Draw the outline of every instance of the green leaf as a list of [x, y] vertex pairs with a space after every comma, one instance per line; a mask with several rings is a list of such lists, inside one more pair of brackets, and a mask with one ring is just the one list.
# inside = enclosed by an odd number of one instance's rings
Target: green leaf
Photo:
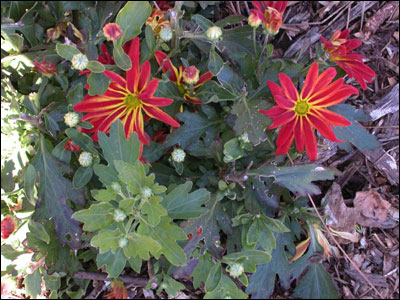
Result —
[[233, 128], [237, 136], [241, 136], [246, 132], [252, 145], [256, 146], [267, 139], [267, 135], [265, 133], [265, 129], [271, 124], [271, 120], [267, 117], [259, 112], [260, 109], [268, 109], [271, 105], [265, 100], [254, 100], [248, 101], [246, 98], [242, 97], [240, 101], [236, 102], [232, 108], [231, 113], [237, 116], [235, 123]]
[[313, 184], [312, 181], [327, 180], [333, 180], [335, 175], [338, 175], [338, 171], [332, 168], [327, 168], [319, 166], [315, 164], [310, 164], [306, 165], [297, 165], [286, 167], [280, 167], [272, 166], [262, 167], [256, 170], [247, 173], [252, 176], [273, 177], [275, 183], [288, 189], [294, 193], [298, 193], [303, 196], [310, 194], [320, 194], [321, 192], [318, 186]]
[[125, 198], [119, 202], [119, 208], [127, 214], [127, 215], [132, 213], [133, 207], [133, 206], [137, 200], [136, 198]]
[[120, 39], [124, 41], [122, 42], [128, 41], [140, 34], [142, 26], [150, 16], [152, 9], [150, 5], [147, 1], [129, 1], [118, 13], [116, 18], [116, 22], [120, 27], [122, 31], [123, 36], [124, 37]]
[[306, 274], [302, 277], [294, 290], [293, 296], [304, 299], [338, 299], [338, 294], [330, 276], [326, 271], [322, 265], [323, 264], [317, 263], [319, 264], [311, 264]]
[[243, 265], [245, 273], [246, 272], [251, 272], [251, 273], [256, 271], [256, 265], [264, 264], [268, 262], [271, 258], [270, 254], [263, 251], [257, 250], [247, 250], [240, 252], [232, 253], [223, 257], [222, 262], [229, 264], [238, 263], [244, 264]]
[[99, 229], [105, 228], [114, 223], [115, 222], [113, 218], [114, 208], [110, 203], [106, 202], [102, 202], [100, 203], [91, 205], [88, 209], [81, 210], [73, 214], [72, 217], [76, 220], [84, 223], [83, 229], [86, 231], [95, 231]]
[[183, 284], [173, 279], [169, 276], [165, 275], [164, 278], [163, 282], [167, 283], [166, 284], [165, 291], [166, 291], [168, 295], [173, 296], [171, 297], [176, 298], [179, 292], [184, 289], [187, 288]]
[[213, 75], [215, 76], [220, 72], [223, 67], [224, 63], [221, 57], [216, 53], [215, 49], [211, 48], [210, 54], [209, 57], [208, 68]]
[[290, 232], [290, 231], [280, 220], [268, 217], [264, 215], [261, 215], [260, 218], [261, 221], [268, 227], [272, 230], [276, 232]]
[[26, 295], [31, 297], [31, 299], [36, 299], [39, 294], [40, 296], [41, 292], [41, 287], [42, 277], [39, 271], [39, 269], [35, 269], [37, 270], [32, 274], [27, 274], [24, 280], [25, 288], [25, 293]]
[[107, 271], [109, 277], [112, 278], [117, 278], [125, 267], [127, 258], [125, 256], [123, 252], [122, 248], [117, 248], [115, 254], [111, 251], [110, 251], [103, 253], [99, 253], [97, 256], [96, 261], [98, 268], [101, 268], [104, 264], [106, 267], [106, 273]]
[[33, 205], [35, 205], [36, 204], [35, 191], [36, 178], [37, 178], [36, 174], [36, 170], [34, 166], [32, 164], [28, 164], [28, 166], [25, 172], [24, 177], [24, 187], [25, 193], [29, 202]]
[[136, 273], [140, 273], [142, 264], [142, 259], [138, 256], [134, 256], [136, 257], [132, 257], [128, 260], [131, 267]]
[[44, 227], [41, 223], [36, 222], [32, 220], [30, 220], [28, 224], [28, 227], [31, 233], [35, 235], [35, 237], [43, 241], [47, 244], [51, 243], [50, 242], [50, 237], [48, 233], [46, 231]]
[[208, 292], [213, 291], [217, 286], [221, 278], [222, 272], [221, 264], [219, 260], [214, 266], [210, 269], [209, 274], [205, 283], [205, 290]]
[[183, 184], [177, 186], [165, 196], [162, 202], [163, 206], [167, 209], [169, 217], [176, 219], [189, 219], [196, 218], [206, 213], [209, 210], [201, 205], [205, 204], [210, 198], [210, 192], [203, 188], [190, 193], [193, 185], [192, 181], [188, 181]]
[[92, 72], [97, 73], [102, 73], [106, 70], [105, 69], [104, 65], [97, 61], [92, 60], [88, 62], [88, 64], [87, 68], [91, 70]]
[[72, 87], [68, 93], [67, 98], [68, 103], [74, 105], [82, 101], [83, 99], [83, 87], [82, 83], [77, 83], [73, 88]]
[[244, 16], [238, 15], [232, 15], [216, 22], [215, 25], [222, 28], [228, 25], [233, 25], [238, 23], [244, 20], [245, 18]]
[[160, 244], [162, 248], [161, 253], [164, 254], [168, 261], [174, 265], [177, 266], [186, 264], [186, 256], [182, 249], [176, 242], [176, 240], [185, 240], [187, 239], [186, 235], [183, 230], [176, 225], [172, 223], [170, 223], [171, 219], [169, 217], [163, 216], [159, 224], [155, 227], [148, 226], [142, 222], [141, 222], [137, 231], [138, 234], [143, 236], [148, 235]]
[[251, 26], [240, 26], [232, 29], [226, 30], [223, 31], [223, 39], [220, 43], [220, 47], [224, 48], [229, 49], [229, 56], [233, 56], [236, 54], [244, 55], [242, 54], [248, 53], [254, 56], [254, 49], [252, 41], [249, 37], [252, 37], [253, 30]]
[[197, 264], [192, 273], [191, 276], [193, 276], [193, 285], [196, 290], [200, 285], [202, 281], [205, 283], [209, 274], [211, 269], [214, 265], [211, 260], [210, 255], [207, 251], [205, 254], [200, 256], [198, 264]]
[[110, 189], [103, 189], [101, 190], [91, 190], [91, 193], [92, 197], [98, 201], [104, 202], [108, 202], [112, 200], [116, 200], [117, 193]]
[[224, 144], [224, 148], [223, 152], [224, 154], [224, 162], [227, 163], [232, 162], [246, 155], [246, 154], [244, 150], [241, 146], [238, 140], [239, 139], [235, 137]]
[[198, 88], [197, 87], [196, 93], [196, 97], [198, 97], [204, 103], [202, 104], [207, 104], [212, 102], [217, 103], [215, 102], [228, 101], [233, 101], [237, 100], [239, 96], [232, 93], [220, 85], [215, 81], [212, 80], [205, 83]]
[[119, 182], [118, 174], [115, 168], [114, 163], [115, 160], [121, 160], [128, 163], [135, 164], [137, 160], [138, 162], [140, 143], [135, 132], [133, 133], [128, 140], [126, 139], [123, 125], [121, 121], [117, 119], [111, 126], [110, 131], [110, 135], [108, 136], [104, 133], [100, 131], [98, 134], [99, 138], [99, 143], [103, 151], [104, 156], [108, 163], [108, 166], [97, 164], [94, 167], [94, 171], [104, 185], [110, 185], [114, 182]]
[[124, 253], [127, 258], [132, 258], [138, 256], [140, 259], [147, 260], [151, 259], [149, 253], [151, 253], [154, 257], [159, 258], [162, 251], [162, 246], [155, 240], [148, 236], [140, 235], [135, 233], [131, 233], [127, 236], [128, 240], [128, 244], [127, 247], [124, 247]]
[[55, 224], [55, 230], [59, 237], [61, 243], [68, 244], [71, 248], [75, 249], [81, 246], [80, 238], [82, 231], [77, 222], [71, 218], [73, 211], [67, 202], [67, 198], [78, 205], [84, 205], [85, 201], [83, 190], [77, 190], [73, 188], [71, 181], [64, 177], [61, 172], [60, 163], [49, 153], [45, 144], [45, 139], [41, 136], [37, 154], [32, 162], [39, 174], [40, 178], [39, 190], [38, 191], [40, 207], [36, 209], [33, 219], [41, 221], [45, 216], [51, 217]]
[[146, 43], [151, 53], [153, 53], [156, 45], [156, 43], [153, 30], [152, 29], [150, 26], [146, 26], [145, 31], [145, 37]]
[[11, 262], [13, 261], [19, 256], [26, 253], [25, 251], [18, 251], [14, 249], [11, 245], [7, 244], [3, 244], [2, 246], [1, 244], [1, 249], [2, 263], [6, 265], [7, 264], [6, 260], [10, 260], [10, 264], [12, 264]]
[[90, 96], [101, 95], [103, 95], [107, 90], [111, 81], [111, 80], [102, 73], [97, 73], [91, 72], [88, 78], [88, 82], [89, 88], [88, 92]]
[[238, 288], [236, 284], [227, 276], [226, 275], [222, 275], [218, 285], [212, 292], [208, 292], [204, 297], [204, 299], [247, 299], [248, 295]]
[[119, 68], [120, 68], [125, 71], [130, 70], [132, 67], [132, 63], [130, 57], [126, 54], [121, 46], [116, 43], [114, 43], [114, 47], [113, 54], [115, 62]]
[[78, 49], [71, 45], [61, 44], [62, 43], [57, 43], [56, 46], [56, 50], [58, 55], [67, 60], [72, 60], [73, 56], [81, 53]]
[[73, 185], [75, 189], [79, 189], [84, 187], [90, 180], [92, 178], [93, 172], [93, 168], [91, 167], [86, 167], [80, 166], [76, 171], [74, 174], [73, 181]]
[[13, 161], [11, 160], [6, 160], [3, 167], [1, 170], [1, 188], [6, 192], [11, 192], [14, 190], [15, 184], [13, 173], [14, 168], [15, 170], [15, 165]]
[[210, 27], [214, 26], [214, 24], [209, 20], [203, 16], [199, 14], [194, 14], [191, 19], [193, 20], [199, 25], [201, 29], [205, 31]]
[[159, 223], [162, 216], [166, 216], [167, 212], [165, 208], [160, 204], [159, 203], [162, 199], [162, 197], [154, 196], [153, 196], [145, 202], [142, 208], [142, 212], [147, 215], [148, 219], [148, 223], [153, 227], [157, 226]]
[[369, 116], [365, 114], [362, 110], [356, 110], [355, 107], [347, 104], [339, 104], [329, 108], [330, 110], [339, 114], [343, 116], [352, 123], [350, 126], [344, 126], [346, 127], [338, 126], [332, 128], [336, 136], [340, 140], [342, 140], [346, 143], [338, 143], [338, 146], [343, 149], [351, 149], [350, 143], [360, 150], [372, 150], [381, 147], [375, 136], [371, 134], [361, 125], [356, 121], [366, 121], [370, 120]]
[[216, 125], [222, 121], [214, 119], [209, 120], [201, 115], [196, 113], [192, 113], [185, 111], [185, 112], [177, 114], [178, 119], [185, 124], [176, 129], [170, 134], [168, 136], [165, 142], [165, 147], [169, 147], [176, 144], [180, 144], [182, 148], [186, 148], [190, 144], [196, 142], [206, 131], [214, 129], [215, 130]]
[[100, 253], [103, 253], [111, 250], [114, 254], [119, 246], [118, 242], [120, 237], [121, 237], [121, 233], [119, 229], [113, 230], [114, 231], [107, 229], [102, 229], [91, 240], [91, 246], [100, 248]]
[[68, 140], [68, 138], [66, 138], [59, 143], [54, 148], [51, 154], [59, 160], [67, 164], [71, 163], [70, 162], [71, 156], [72, 151], [68, 151], [63, 148], [66, 143]]

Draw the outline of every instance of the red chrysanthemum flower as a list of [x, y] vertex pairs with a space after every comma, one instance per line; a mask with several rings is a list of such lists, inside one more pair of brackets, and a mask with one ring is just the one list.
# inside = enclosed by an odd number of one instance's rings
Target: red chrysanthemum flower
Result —
[[325, 48], [325, 53], [329, 54], [330, 60], [335, 63], [347, 73], [350, 78], [355, 78], [360, 85], [364, 90], [367, 89], [366, 82], [371, 82], [376, 75], [374, 71], [369, 67], [365, 65], [363, 61], [365, 57], [359, 54], [350, 52], [362, 44], [361, 40], [357, 39], [352, 39], [346, 40], [349, 34], [349, 30], [347, 29], [343, 31], [337, 30], [328, 41], [321, 36], [320, 40], [324, 43], [323, 48]]
[[115, 23], [107, 23], [103, 28], [103, 32], [105, 37], [110, 41], [115, 41], [122, 36], [122, 31], [119, 25]]
[[1, 236], [3, 239], [7, 239], [15, 230], [17, 226], [17, 223], [13, 216], [6, 216], [1, 222]]
[[42, 62], [35, 60], [33, 63], [35, 67], [33, 69], [38, 72], [41, 72], [44, 76], [49, 77], [53, 76], [54, 75], [58, 75], [56, 65], [54, 64], [49, 62], [45, 62], [45, 58], [44, 56]]
[[128, 292], [124, 284], [121, 280], [114, 279], [113, 281], [112, 279], [111, 285], [112, 291], [104, 296], [105, 298], [110, 299], [128, 299]]
[[335, 68], [329, 68], [319, 75], [318, 63], [314, 62], [311, 67], [307, 75], [302, 89], [300, 95], [290, 78], [285, 73], [280, 73], [279, 77], [282, 88], [278, 84], [268, 81], [267, 83], [277, 104], [278, 105], [268, 110], [260, 110], [260, 112], [273, 119], [273, 124], [267, 129], [273, 129], [283, 125], [277, 139], [277, 146], [276, 155], [287, 153], [294, 138], [298, 152], [302, 152], [305, 147], [310, 160], [316, 160], [317, 156], [317, 145], [314, 133], [314, 128], [318, 130], [323, 136], [334, 142], [343, 142], [338, 140], [330, 126], [348, 126], [352, 124], [343, 117], [325, 108], [340, 103], [351, 95], [358, 94], [358, 90], [352, 86], [344, 84], [343, 77], [331, 83], [336, 74]]
[[122, 121], [127, 139], [135, 131], [138, 135], [141, 144], [141, 150], [143, 144], [150, 145], [150, 138], [144, 131], [143, 111], [148, 117], [157, 119], [174, 127], [178, 127], [181, 125], [167, 114], [158, 108], [169, 105], [173, 102], [173, 99], [167, 98], [155, 97], [154, 94], [158, 86], [158, 79], [153, 79], [149, 82], [151, 70], [149, 61], [144, 62], [141, 66], [139, 65], [140, 55], [140, 46], [139, 37], [132, 40], [128, 54], [132, 62], [132, 68], [126, 72], [126, 78], [108, 70], [104, 71], [104, 75], [111, 79], [111, 83], [106, 92], [102, 95], [92, 96], [88, 95], [79, 103], [74, 106], [75, 111], [88, 113], [82, 119], [82, 121], [89, 121], [94, 127], [89, 130], [81, 130], [87, 133], [94, 133], [91, 139], [98, 140], [98, 131], [108, 132], [112, 123], [118, 119]]
[[287, 6], [287, 1], [252, 1], [252, 3], [257, 9], [251, 9], [250, 11], [254, 18], [256, 16], [261, 19], [264, 27], [267, 32], [272, 35], [276, 35], [278, 32], [282, 24], [282, 17], [285, 10]]
[[183, 96], [186, 101], [196, 104], [202, 104], [202, 102], [199, 98], [194, 96], [196, 92], [196, 89], [208, 81], [212, 79], [213, 75], [209, 71], [200, 76], [197, 82], [193, 87], [193, 95], [191, 95], [189, 87], [185, 85], [184, 79], [184, 75], [185, 67], [181, 65], [178, 70], [172, 63], [170, 59], [167, 59], [167, 55], [161, 51], [157, 51], [155, 54], [155, 58], [160, 66], [162, 65], [162, 69], [165, 74], [170, 70], [169, 77], [170, 80], [176, 83], [178, 89]]

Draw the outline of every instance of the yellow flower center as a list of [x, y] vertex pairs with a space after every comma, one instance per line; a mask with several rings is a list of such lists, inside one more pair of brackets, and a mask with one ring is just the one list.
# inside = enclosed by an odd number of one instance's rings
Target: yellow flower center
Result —
[[124, 103], [127, 107], [135, 109], [136, 108], [141, 106], [142, 105], [142, 101], [136, 97], [136, 96], [132, 94], [128, 94], [125, 99]]
[[298, 100], [295, 107], [295, 111], [297, 115], [302, 116], [306, 115], [309, 111], [310, 106], [306, 100]]

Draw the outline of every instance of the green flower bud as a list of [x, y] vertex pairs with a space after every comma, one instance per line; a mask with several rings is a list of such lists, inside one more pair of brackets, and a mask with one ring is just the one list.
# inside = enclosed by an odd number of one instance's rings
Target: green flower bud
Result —
[[240, 140], [245, 143], [249, 143], [250, 142], [249, 139], [248, 135], [246, 132], [242, 134], [239, 138], [239, 140]]
[[87, 152], [82, 152], [79, 157], [79, 159], [78, 159], [81, 166], [85, 167], [89, 167], [91, 165], [93, 161], [93, 157], [91, 153]]
[[117, 192], [117, 193], [121, 191], [121, 185], [117, 182], [113, 182], [111, 185], [111, 189], [115, 192]]
[[221, 180], [219, 180], [218, 185], [219, 190], [223, 191], [227, 189], [228, 187], [228, 186], [225, 181]]
[[120, 238], [118, 242], [119, 242], [119, 246], [122, 248], [124, 248], [128, 243], [128, 239], [124, 237]]
[[244, 268], [243, 264], [238, 263], [234, 263], [228, 267], [228, 271], [231, 276], [235, 278], [236, 278], [243, 274], [244, 272]]
[[113, 217], [116, 222], [121, 222], [125, 220], [126, 216], [126, 215], [123, 211], [119, 209], [115, 209], [114, 214], [114, 216]]
[[146, 200], [150, 198], [153, 194], [152, 190], [150, 190], [152, 189], [148, 187], [144, 187], [141, 191], [142, 199], [145, 199]]
[[69, 112], [64, 115], [64, 121], [67, 126], [71, 127], [75, 127], [79, 122], [79, 117], [78, 113], [74, 112]]
[[175, 149], [174, 149], [171, 155], [172, 156], [172, 160], [175, 162], [179, 163], [184, 161], [186, 154], [182, 149], [177, 148]]
[[171, 28], [172, 27], [167, 26], [162, 28], [159, 34], [159, 37], [165, 42], [167, 42], [171, 40], [173, 36], [173, 34]]
[[74, 55], [71, 61], [72, 63], [72, 68], [80, 70], [83, 70], [87, 68], [89, 61], [86, 55], [80, 53], [75, 55]]
[[206, 32], [206, 36], [211, 40], [214, 41], [219, 40], [222, 36], [222, 31], [220, 27], [216, 26], [211, 26], [213, 27], [209, 27]]

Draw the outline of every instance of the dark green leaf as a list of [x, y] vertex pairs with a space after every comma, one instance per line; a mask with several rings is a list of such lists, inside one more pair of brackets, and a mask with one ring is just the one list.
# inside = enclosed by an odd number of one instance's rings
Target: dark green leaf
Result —
[[89, 136], [84, 133], [78, 131], [77, 129], [73, 128], [67, 128], [65, 132], [68, 137], [85, 151], [91, 152], [95, 152], [95, 150], [94, 145], [92, 140]]
[[103, 73], [105, 69], [104, 65], [97, 61], [92, 60], [90, 61], [89, 62], [87, 68], [91, 70], [92, 72], [97, 73]]
[[145, 37], [146, 43], [151, 53], [153, 53], [156, 45], [156, 43], [153, 30], [152, 29], [150, 26], [146, 26], [145, 31]]
[[216, 76], [221, 70], [224, 64], [223, 60], [213, 48], [212, 47], [210, 53], [209, 57], [208, 68], [213, 75]]
[[26, 295], [31, 297], [32, 299], [36, 299], [39, 294], [40, 296], [41, 292], [41, 287], [42, 277], [38, 268], [33, 274], [27, 274], [24, 280], [25, 287], [25, 291]]
[[32, 220], [30, 220], [28, 224], [28, 227], [31, 233], [37, 238], [43, 241], [47, 244], [51, 243], [50, 242], [50, 237], [48, 233], [46, 231], [44, 227], [41, 223], [36, 222]]
[[307, 193], [312, 194], [320, 194], [321, 192], [318, 186], [312, 184], [312, 181], [325, 180], [333, 180], [335, 175], [338, 175], [338, 171], [334, 169], [322, 167], [315, 164], [310, 164], [306, 165], [297, 165], [286, 167], [278, 167], [272, 166], [262, 167], [259, 169], [249, 172], [249, 175], [265, 177], [273, 177], [275, 183], [288, 189], [294, 193], [298, 193], [303, 196], [307, 196]]
[[90, 96], [101, 95], [103, 95], [107, 90], [111, 81], [111, 80], [102, 73], [97, 73], [91, 72], [88, 78], [88, 82], [89, 88], [88, 92]]
[[92, 178], [93, 172], [93, 168], [91, 167], [86, 167], [80, 166], [76, 171], [73, 178], [73, 185], [75, 189], [79, 189], [84, 187], [90, 180]]
[[190, 193], [193, 183], [190, 181], [188, 181], [176, 187], [163, 198], [162, 205], [167, 209], [169, 217], [176, 219], [189, 219], [196, 218], [204, 214], [208, 211], [207, 208], [201, 206], [204, 204], [210, 199], [210, 192], [203, 188]]
[[36, 170], [34, 166], [32, 164], [28, 164], [28, 166], [25, 172], [24, 177], [24, 189], [28, 200], [32, 205], [36, 205], [35, 192], [36, 174]]
[[132, 67], [132, 65], [130, 57], [126, 54], [121, 46], [116, 43], [114, 43], [114, 49], [113, 53], [115, 62], [119, 68], [126, 71], [131, 69]]
[[201, 29], [205, 31], [210, 27], [214, 26], [214, 24], [209, 20], [203, 16], [199, 14], [196, 14], [192, 16], [192, 20], [193, 20], [199, 25]]
[[56, 50], [58, 55], [67, 60], [72, 60], [73, 56], [81, 53], [78, 49], [73, 46], [59, 43], [57, 43], [56, 46]]
[[211, 80], [200, 86], [196, 91], [196, 97], [197, 97], [204, 103], [202, 104], [207, 104], [212, 102], [231, 101], [235, 101], [239, 96], [232, 93], [218, 84], [216, 81]]
[[114, 254], [110, 249], [108, 252], [98, 254], [96, 260], [98, 268], [101, 268], [104, 264], [106, 267], [106, 273], [107, 271], [109, 277], [112, 278], [117, 278], [125, 267], [127, 258], [125, 256], [123, 252], [122, 248], [118, 248]]
[[205, 283], [205, 290], [208, 292], [213, 291], [217, 286], [221, 278], [222, 272], [221, 264], [219, 261], [210, 269], [209, 274]]
[[146, 21], [149, 17], [152, 10], [150, 4], [146, 1], [128, 1], [125, 5], [118, 13], [116, 20], [116, 22], [121, 28], [123, 36], [123, 42], [128, 41], [140, 34], [141, 28]]
[[232, 15], [216, 22], [215, 25], [222, 28], [228, 25], [233, 25], [238, 23], [244, 20], [245, 19], [243, 16], [239, 15]]

